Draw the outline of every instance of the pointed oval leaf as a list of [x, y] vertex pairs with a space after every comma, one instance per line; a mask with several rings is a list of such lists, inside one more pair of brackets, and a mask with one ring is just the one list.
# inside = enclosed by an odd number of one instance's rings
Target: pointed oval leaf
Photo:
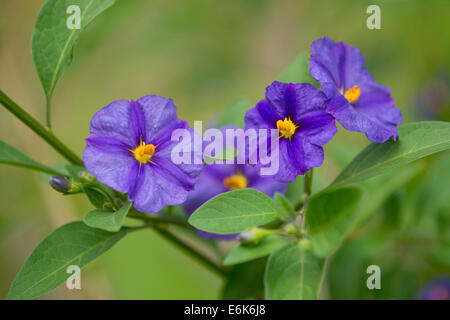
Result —
[[[35, 65], [40, 79], [44, 88], [47, 100], [50, 100], [57, 81], [62, 73], [70, 64], [72, 60], [73, 50], [74, 45], [83, 29], [97, 16], [109, 7], [113, 5], [114, 0], [47, 0], [42, 7], [39, 13], [32, 38], [32, 53]], [[72, 10], [68, 7], [75, 8], [70, 6], [78, 6], [79, 10], [79, 29], [75, 24], [69, 28], [69, 22], [77, 22], [73, 20], [77, 14], [76, 9]]]
[[399, 126], [399, 141], [394, 141], [390, 140], [382, 144], [376, 143], [372, 143], [361, 152], [354, 159], [342, 172], [333, 183], [333, 185], [341, 185], [359, 181], [384, 172], [389, 169], [395, 168], [431, 154], [439, 152], [450, 148], [450, 123], [438, 121], [425, 121], [421, 122], [410, 123]]
[[265, 285], [265, 298], [269, 300], [290, 300], [317, 299], [318, 291], [323, 269], [323, 260], [316, 257], [310, 252], [306, 253], [302, 252], [297, 244], [288, 244], [276, 251], [270, 256], [266, 267], [264, 283]]
[[68, 175], [57, 170], [46, 166], [37, 162], [24, 154], [12, 146], [1, 140], [0, 141], [0, 163], [3, 163], [21, 167], [46, 173], [53, 175], [62, 176], [66, 176]]
[[110, 248], [128, 232], [127, 228], [117, 233], [112, 233], [88, 227], [82, 222], [73, 222], [62, 226], [54, 231], [48, 236], [35, 248], [30, 256], [20, 270], [13, 282], [10, 289], [7, 299], [32, 299], [40, 296], [56, 288], [68, 278], [71, 274], [66, 273], [69, 265], [76, 265], [81, 268]]
[[311, 198], [308, 205], [306, 219], [314, 251], [318, 255], [323, 257], [329, 254], [338, 247], [352, 225], [357, 213], [355, 209], [362, 193], [360, 189], [356, 187], [345, 187], [336, 189], [327, 189]]
[[265, 224], [279, 217], [277, 207], [271, 198], [259, 191], [250, 188], [236, 190], [220, 194], [203, 204], [193, 213], [189, 219], [189, 223], [200, 230], [220, 234], [227, 234], [238, 233], [248, 228]]
[[123, 224], [128, 213], [132, 206], [132, 202], [126, 202], [117, 212], [110, 212], [97, 209], [91, 211], [86, 214], [83, 219], [84, 223], [90, 227], [91, 227], [111, 232], [116, 232], [120, 230]]

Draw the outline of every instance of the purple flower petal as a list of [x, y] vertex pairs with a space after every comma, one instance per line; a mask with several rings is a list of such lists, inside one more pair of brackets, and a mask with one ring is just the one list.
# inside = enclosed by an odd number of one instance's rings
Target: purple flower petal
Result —
[[[310, 70], [313, 77], [319, 82], [330, 101], [327, 111], [332, 114], [341, 125], [348, 130], [365, 133], [368, 139], [374, 142], [384, 142], [390, 138], [397, 139], [397, 125], [402, 122], [402, 117], [400, 112], [394, 105], [389, 88], [377, 84], [365, 67], [365, 60], [359, 49], [348, 45], [342, 42], [336, 43], [327, 37], [314, 41], [311, 47]], [[344, 96], [348, 89], [352, 88], [358, 86], [360, 94], [356, 101], [350, 103]]]
[[135, 136], [133, 133], [133, 128], [130, 109], [130, 102], [123, 100], [115, 100], [107, 106], [99, 110], [93, 117], [90, 124], [90, 132], [91, 136], [101, 136], [114, 138], [121, 141], [130, 147], [133, 147], [140, 141], [136, 141]]
[[[343, 96], [337, 96], [330, 101], [327, 109], [345, 129], [352, 131], [365, 133], [368, 139], [373, 142], [382, 143], [392, 137], [395, 141], [398, 137], [396, 124], [400, 123], [391, 123], [382, 118], [385, 116], [376, 112], [376, 108], [358, 108], [349, 103]], [[397, 108], [388, 108], [386, 116], [392, 115], [394, 113], [399, 112]], [[398, 114], [396, 114], [394, 118], [398, 118]]]
[[141, 97], [136, 101], [142, 112], [146, 128], [146, 142], [151, 143], [157, 140], [161, 134], [167, 132], [163, 130], [180, 121], [176, 115], [176, 108], [172, 100], [156, 95], [149, 95]]
[[96, 176], [99, 181], [123, 193], [127, 193], [130, 187], [130, 184], [128, 179], [129, 173], [135, 161], [123, 142], [115, 138], [92, 136], [85, 141], [87, 145], [84, 151], [83, 158], [87, 171]]

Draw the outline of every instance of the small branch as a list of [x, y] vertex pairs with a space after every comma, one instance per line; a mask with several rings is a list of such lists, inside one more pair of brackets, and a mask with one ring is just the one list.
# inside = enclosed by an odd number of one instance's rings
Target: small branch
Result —
[[159, 233], [163, 237], [170, 241], [181, 249], [186, 253], [197, 260], [199, 262], [218, 275], [222, 277], [226, 277], [227, 273], [221, 266], [217, 264], [208, 257], [198, 251], [190, 246], [180, 239], [170, 231], [166, 229], [162, 228], [155, 223], [152, 228]]
[[299, 211], [299, 217], [301, 217], [300, 230], [304, 230], [304, 229], [306, 225], [306, 217], [308, 204], [310, 195], [311, 195], [312, 189], [313, 169], [310, 169], [310, 170], [306, 172], [305, 177], [304, 192], [302, 196], [301, 203], [301, 208]]
[[151, 214], [146, 214], [138, 211], [133, 208], [130, 212], [129, 211], [128, 217], [141, 220], [152, 223], [152, 222], [157, 223], [176, 225], [184, 227], [190, 227], [190, 226], [187, 222], [168, 218], [160, 217], [154, 217], [153, 218]]
[[48, 129], [51, 129], [51, 98], [47, 98], [46, 101], [46, 125]]
[[0, 90], [0, 103], [15, 116], [44, 140], [66, 159], [73, 164], [83, 166], [83, 161], [71, 150], [58, 139], [49, 129], [44, 126], [7, 96], [4, 92]]

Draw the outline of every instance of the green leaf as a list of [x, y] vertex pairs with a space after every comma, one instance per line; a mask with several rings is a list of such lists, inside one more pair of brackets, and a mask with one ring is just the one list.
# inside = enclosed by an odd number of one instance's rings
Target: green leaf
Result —
[[266, 268], [264, 281], [265, 287], [265, 298], [269, 300], [296, 299], [317, 299], [318, 291], [323, 269], [323, 260], [316, 257], [310, 252], [304, 254], [296, 244], [288, 244], [270, 255]]
[[359, 182], [358, 185], [364, 191], [356, 209], [357, 213], [355, 221], [354, 228], [360, 226], [372, 217], [388, 198], [393, 193], [398, 190], [424, 169], [423, 163], [417, 162], [418, 163], [413, 163], [401, 168], [394, 173], [390, 173], [390, 172]]
[[294, 209], [290, 201], [282, 194], [278, 192], [276, 192], [274, 196], [274, 200], [279, 209], [280, 216], [283, 217], [289, 217], [294, 211]]
[[252, 107], [249, 101], [245, 99], [239, 99], [229, 104], [226, 108], [218, 117], [216, 122], [215, 127], [220, 128], [227, 125], [234, 125], [241, 128], [245, 127], [244, 119], [246, 112]]
[[123, 228], [122, 231], [117, 233], [112, 233], [88, 227], [82, 222], [72, 222], [57, 229], [44, 239], [34, 250], [23, 266], [14, 280], [11, 286], [7, 299], [32, 299], [40, 296], [56, 288], [71, 275], [66, 272], [69, 265], [76, 265], [81, 268], [110, 248], [129, 231]]
[[264, 274], [267, 258], [259, 258], [261, 259], [253, 260], [248, 262], [235, 265], [232, 269], [224, 284], [222, 291], [222, 299], [227, 300], [258, 299], [264, 299]]
[[[80, 34], [92, 20], [109, 7], [114, 4], [114, 0], [47, 0], [42, 7], [39, 13], [32, 38], [32, 54], [38, 74], [43, 86], [48, 101], [50, 100], [57, 81], [62, 73], [71, 64], [73, 53], [73, 48]], [[68, 19], [74, 14], [73, 12], [67, 13], [67, 8], [72, 5], [77, 5], [80, 9], [80, 29], [69, 29], [67, 25]]]
[[341, 173], [332, 184], [335, 185], [341, 185], [359, 181], [384, 172], [389, 169], [395, 168], [431, 154], [439, 152], [450, 148], [450, 123], [437, 121], [426, 121], [411, 123], [399, 126], [399, 141], [394, 141], [390, 140], [382, 144], [376, 143], [372, 143], [361, 152], [355, 158]]
[[67, 176], [67, 174], [46, 166], [37, 162], [24, 154], [12, 146], [1, 140], [0, 141], [0, 163], [3, 163], [16, 166], [47, 173], [52, 175], [63, 176]]
[[360, 189], [356, 187], [345, 187], [336, 189], [327, 189], [311, 198], [308, 205], [306, 220], [309, 230], [314, 252], [319, 256], [323, 257], [329, 254], [338, 247], [345, 236], [351, 227], [357, 213], [355, 209], [362, 194]]
[[238, 154], [238, 150], [233, 147], [227, 147], [222, 150], [222, 152], [216, 152], [220, 154], [213, 157], [206, 155], [205, 156], [204, 161], [206, 165], [211, 164], [217, 161], [221, 161], [222, 162], [227, 161], [231, 161], [236, 158]]
[[261, 192], [254, 189], [240, 189], [220, 194], [203, 204], [193, 213], [189, 219], [189, 223], [200, 230], [220, 234], [230, 234], [240, 232], [248, 228], [265, 224], [279, 217], [277, 207], [272, 199]]
[[120, 230], [123, 224], [128, 213], [132, 206], [132, 202], [126, 202], [118, 211], [114, 212], [110, 212], [97, 209], [89, 212], [85, 215], [83, 219], [84, 223], [90, 227], [100, 229], [111, 232], [116, 232]]
[[286, 243], [286, 239], [278, 235], [272, 235], [264, 238], [256, 244], [240, 244], [231, 250], [227, 256], [224, 260], [224, 265], [231, 265], [245, 262], [259, 258], [267, 255], [277, 250], [282, 247]]
[[108, 202], [108, 198], [106, 197], [104, 193], [94, 188], [93, 188], [86, 186], [82, 186], [82, 189], [84, 193], [85, 193], [92, 205], [99, 209], [103, 209], [103, 205], [107, 202]]
[[290, 66], [285, 69], [278, 79], [278, 81], [288, 83], [292, 82], [293, 83], [308, 83], [312, 84], [319, 89], [319, 85], [311, 75], [309, 71], [309, 61], [306, 53], [301, 53], [296, 59]]

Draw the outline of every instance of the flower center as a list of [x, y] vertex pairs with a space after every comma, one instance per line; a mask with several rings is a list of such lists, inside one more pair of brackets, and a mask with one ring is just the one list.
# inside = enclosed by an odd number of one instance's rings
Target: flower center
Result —
[[283, 137], [289, 139], [293, 136], [295, 132], [298, 127], [294, 124], [290, 118], [286, 118], [283, 120], [278, 120], [276, 124], [277, 128], [280, 132], [281, 137]]
[[224, 179], [223, 182], [226, 187], [231, 190], [235, 190], [245, 188], [247, 187], [247, 180], [245, 176], [239, 173], [237, 174], [236, 174]]
[[344, 96], [348, 101], [349, 103], [353, 103], [357, 101], [359, 99], [360, 95], [360, 90], [358, 86], [356, 85], [349, 89], [348, 89], [344, 95]]
[[149, 144], [147, 145], [143, 142], [141, 141], [139, 146], [135, 149], [131, 150], [136, 160], [140, 162], [142, 164], [144, 164], [150, 161], [152, 156], [155, 152], [155, 148], [156, 148], [153, 144]]

